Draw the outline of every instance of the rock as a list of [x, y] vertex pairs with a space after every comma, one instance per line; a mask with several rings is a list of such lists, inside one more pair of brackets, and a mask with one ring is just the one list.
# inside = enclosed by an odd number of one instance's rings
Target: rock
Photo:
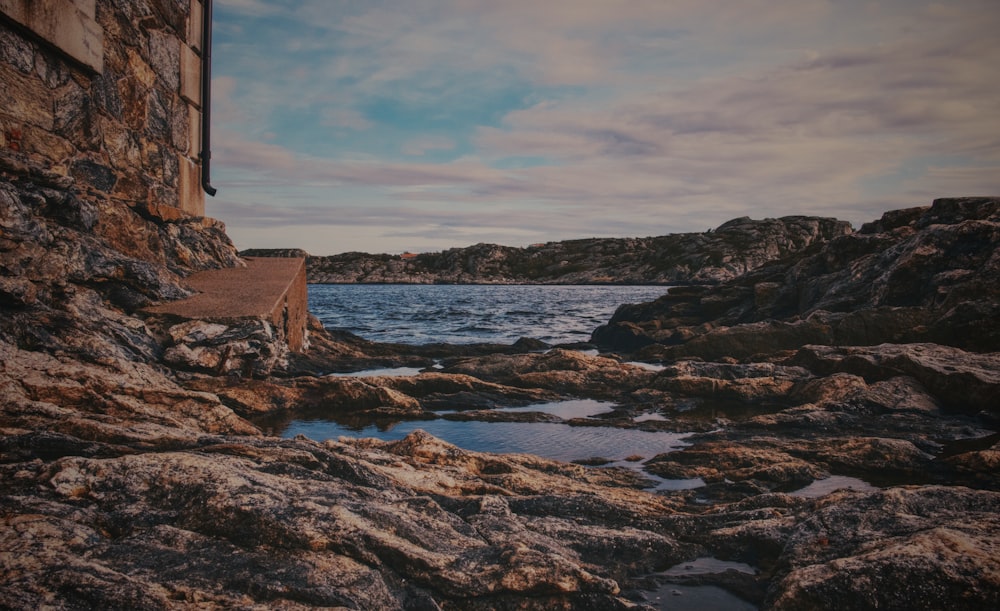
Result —
[[[849, 224], [829, 218], [790, 216], [777, 219], [752, 220], [746, 217], [725, 223], [713, 232], [668, 235], [654, 238], [592, 239], [552, 242], [520, 248], [483, 244], [436, 253], [396, 256], [385, 254], [347, 253], [325, 257], [308, 257], [308, 278], [312, 283], [355, 283], [550, 284], [647, 284], [716, 283], [731, 279], [768, 261], [786, 256], [848, 232]], [[259, 250], [244, 251], [244, 256], [287, 256], [291, 249]]]
[[806, 346], [796, 354], [793, 361], [821, 374], [841, 372], [857, 375], [873, 381], [882, 380], [902, 374], [911, 376], [941, 400], [946, 401], [948, 409], [973, 413], [980, 411], [997, 413], [998, 407], [995, 397], [1000, 396], [1000, 353], [979, 354], [936, 344], [885, 344], [871, 347], [850, 347]]
[[836, 438], [835, 437], [801, 445], [791, 452], [815, 465], [820, 465], [830, 472], [868, 478], [874, 481], [895, 481], [918, 482], [925, 481], [935, 468], [933, 455], [920, 449], [908, 440], [862, 437]]
[[664, 359], [695, 356], [717, 358], [724, 355], [740, 358], [811, 344], [872, 345], [886, 342], [909, 343], [930, 341], [984, 353], [1000, 349], [1000, 330], [995, 323], [1000, 291], [993, 279], [1000, 274], [1000, 260], [994, 255], [1000, 239], [1000, 198], [960, 198], [936, 200], [931, 207], [894, 213], [856, 233], [845, 233], [778, 261], [762, 265], [713, 289], [675, 289], [654, 303], [619, 308], [607, 325], [594, 331], [592, 341], [607, 350], [632, 351], [641, 348], [640, 355]]
[[35, 351], [26, 351], [0, 341], [0, 359], [4, 363], [0, 376], [0, 404], [5, 415], [3, 427], [27, 430], [44, 430], [103, 443], [168, 446], [175, 440], [196, 438], [206, 434], [237, 434], [254, 436], [259, 433], [254, 426], [238, 417], [213, 395], [184, 390], [154, 366], [108, 357], [105, 364], [90, 364], [65, 357], [61, 359]]
[[[709, 483], [728, 481], [739, 482], [754, 480], [768, 489], [788, 491], [798, 489], [826, 475], [824, 471], [815, 465], [776, 449], [767, 449], [768, 440], [755, 440], [754, 447], [750, 448], [727, 442], [709, 442], [658, 457], [646, 462], [647, 471], [668, 479], [685, 479], [700, 478]], [[759, 447], [762, 441], [765, 447]]]
[[33, 304], [37, 298], [37, 290], [32, 282], [28, 280], [20, 278], [13, 278], [4, 276], [0, 278], [0, 304], [17, 307], [29, 305]]
[[264, 380], [212, 377], [200, 377], [186, 383], [188, 388], [217, 394], [224, 402], [238, 413], [246, 417], [295, 412], [331, 417], [379, 410], [382, 415], [392, 415], [396, 417], [427, 417], [429, 411], [445, 409], [468, 410], [522, 405], [558, 400], [562, 395], [541, 390], [512, 387], [484, 381], [474, 377], [458, 374], [424, 373], [417, 376], [366, 377], [334, 376], [317, 377], [309, 376]]
[[787, 542], [783, 558], [789, 568], [787, 574], [773, 585], [767, 597], [769, 609], [909, 608], [914, 609], [952, 608], [988, 609], [1000, 602], [1000, 563], [998, 559], [1000, 494], [952, 487], [930, 487], [913, 490], [895, 489], [870, 494], [842, 493], [821, 501], [815, 514], [795, 528]]
[[[24, 474], [17, 485], [23, 494], [38, 486], [52, 490], [48, 516], [6, 518], [5, 549], [38, 548], [34, 554], [7, 556], [4, 573], [29, 601], [42, 599], [46, 578], [35, 569], [59, 561], [65, 601], [90, 584], [106, 598], [121, 588], [137, 606], [158, 606], [183, 591], [185, 599], [228, 605], [245, 599], [305, 601], [312, 605], [402, 608], [406, 601], [424, 600], [475, 608], [528, 598], [541, 606], [625, 608], [615, 581], [599, 574], [612, 549], [623, 553], [620, 576], [662, 567], [693, 549], [657, 532], [579, 524], [576, 520], [600, 505], [627, 520], [663, 511], [663, 501], [627, 488], [608, 488], [582, 468], [525, 457], [509, 458], [465, 452], [418, 433], [398, 443], [375, 445], [266, 440], [200, 444], [188, 451], [129, 455], [98, 460], [79, 457], [62, 458], [34, 475]], [[535, 495], [578, 495], [589, 502], [550, 504], [543, 514], [536, 503], [510, 504], [530, 491]], [[453, 495], [458, 486], [466, 489], [472, 503], [440, 504], [429, 493]], [[107, 576], [94, 584], [93, 574]], [[413, 586], [400, 589], [402, 579]], [[428, 471], [429, 463], [443, 468]]]
[[609, 358], [586, 355], [580, 352], [557, 349], [541, 354], [526, 354], [458, 359], [444, 363], [443, 372], [465, 374], [507, 385], [524, 388], [542, 388], [566, 395], [611, 398], [619, 397], [622, 393], [634, 390], [650, 380], [655, 374], [639, 366], [624, 364]]
[[265, 319], [238, 319], [229, 325], [192, 321], [171, 326], [167, 331], [173, 340], [173, 345], [166, 349], [163, 357], [165, 362], [178, 369], [223, 375], [233, 373], [245, 376], [261, 376], [286, 366], [289, 352], [287, 344], [278, 340], [278, 334], [270, 322]]
[[683, 361], [660, 371], [649, 387], [684, 395], [738, 400], [748, 402], [783, 400], [796, 386], [813, 377], [806, 369], [765, 363], [750, 365]]

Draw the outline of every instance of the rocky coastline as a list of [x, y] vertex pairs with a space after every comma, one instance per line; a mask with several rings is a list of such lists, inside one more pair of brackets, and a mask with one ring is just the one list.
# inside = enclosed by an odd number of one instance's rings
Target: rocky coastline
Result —
[[397, 255], [353, 252], [329, 256], [312, 256], [298, 249], [254, 249], [241, 252], [242, 256], [307, 256], [308, 282], [335, 284], [372, 283], [431, 284], [715, 284], [732, 279], [769, 261], [789, 256], [811, 246], [850, 233], [850, 223], [830, 218], [788, 216], [777, 219], [754, 220], [743, 217], [726, 222], [714, 230], [643, 238], [593, 238], [542, 243], [520, 248], [485, 243], [438, 252]]
[[[1000, 198], [948, 198], [922, 208], [890, 212], [855, 233], [834, 222], [831, 231], [780, 253], [754, 229], [741, 237], [762, 250], [752, 262], [676, 271], [709, 285], [678, 288], [653, 303], [623, 306], [586, 346], [550, 347], [527, 339], [513, 346], [379, 345], [311, 323], [310, 349], [245, 378], [163, 360], [173, 340], [166, 322], [142, 313], [145, 306], [189, 294], [183, 278], [195, 271], [241, 264], [221, 225], [199, 217], [162, 218], [152, 210], [79, 190], [55, 176], [6, 160], [0, 194], [0, 608], [113, 609], [652, 609], [659, 590], [714, 587], [761, 609], [994, 609], [1000, 607], [1000, 287]], [[500, 418], [495, 408], [565, 398], [614, 400], [613, 412], [571, 424], [687, 432], [686, 448], [663, 455], [633, 457], [641, 469], [563, 463], [536, 457], [468, 452], [421, 432], [398, 441], [282, 439], [268, 434], [269, 426], [305, 413], [387, 420], [440, 418], [445, 408], [468, 418]], [[325, 373], [401, 364], [429, 369], [407, 377], [332, 377]], [[705, 485], [676, 491], [648, 491], [654, 478], [701, 479]], [[684, 572], [706, 557], [750, 568]], [[810, 495], [802, 489], [825, 482], [855, 484]], [[796, 226], [824, 227], [826, 220], [796, 221]], [[742, 220], [711, 235], [751, 225]]]

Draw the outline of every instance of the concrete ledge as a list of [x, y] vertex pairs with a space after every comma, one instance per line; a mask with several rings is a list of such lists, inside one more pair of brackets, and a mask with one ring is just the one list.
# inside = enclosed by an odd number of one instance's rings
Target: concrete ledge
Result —
[[104, 31], [95, 20], [95, 3], [91, 0], [0, 0], [0, 11], [14, 21], [25, 27], [72, 58], [99, 73], [103, 70], [103, 49]]
[[260, 258], [246, 258], [247, 267], [204, 271], [192, 275], [186, 282], [199, 293], [186, 299], [148, 307], [145, 311], [152, 314], [166, 315], [187, 319], [226, 323], [248, 318], [269, 320], [284, 335], [290, 350], [300, 352], [307, 346], [306, 329], [308, 309], [305, 258]]

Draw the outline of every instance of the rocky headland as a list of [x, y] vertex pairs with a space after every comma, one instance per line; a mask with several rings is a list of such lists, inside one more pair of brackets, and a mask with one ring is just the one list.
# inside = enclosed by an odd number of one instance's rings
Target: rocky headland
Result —
[[769, 261], [791, 255], [811, 246], [852, 232], [849, 223], [830, 218], [790, 216], [778, 219], [753, 220], [747, 217], [737, 218], [704, 233], [687, 233], [645, 238], [596, 238], [551, 242], [519, 248], [490, 244], [480, 244], [438, 252], [398, 255], [352, 252], [329, 256], [309, 256], [305, 251], [290, 249], [263, 249], [242, 251], [243, 256], [306, 256], [310, 283], [534, 284], [714, 284], [732, 279]]
[[[143, 308], [190, 294], [184, 278], [196, 271], [241, 264], [221, 225], [201, 217], [173, 216], [77, 189], [70, 181], [7, 158], [0, 198], [0, 608], [107, 609], [668, 609], [672, 599], [711, 585], [764, 609], [994, 609], [1000, 606], [1000, 316], [1000, 199], [940, 199], [929, 207], [891, 212], [856, 232], [825, 219], [795, 219], [798, 238], [774, 245], [743, 219], [701, 236], [731, 235], [733, 250], [718, 250], [717, 265], [663, 266], [662, 279], [717, 284], [677, 288], [655, 303], [624, 306], [592, 339], [601, 352], [546, 346], [527, 339], [512, 346], [378, 345], [311, 323], [310, 350], [302, 355], [258, 348], [280, 356], [246, 375], [163, 358], [185, 335]], [[563, 398], [614, 400], [614, 411], [570, 424], [687, 432], [683, 450], [631, 459], [636, 468], [570, 464], [535, 457], [468, 452], [419, 431], [399, 441], [282, 439], [268, 434], [301, 414], [380, 420], [505, 417], [495, 409]], [[378, 364], [429, 367], [423, 374], [403, 377], [326, 376]], [[219, 342], [266, 343], [266, 334], [245, 335], [236, 327], [215, 335]], [[683, 490], [650, 490], [659, 479], [700, 479], [704, 485]], [[722, 562], [717, 570], [692, 570], [707, 556]], [[726, 259], [752, 246], [755, 258]]]

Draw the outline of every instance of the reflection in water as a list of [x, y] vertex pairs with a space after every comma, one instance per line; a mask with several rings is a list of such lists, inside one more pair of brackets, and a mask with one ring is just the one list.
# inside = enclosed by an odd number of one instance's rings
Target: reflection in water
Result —
[[538, 412], [553, 415], [566, 420], [577, 418], [586, 418], [611, 412], [616, 405], [612, 402], [585, 399], [577, 400], [561, 401], [517, 407], [501, 408], [495, 411], [515, 413], [525, 413]]
[[644, 472], [642, 474], [658, 483], [654, 486], [646, 490], [653, 491], [670, 491], [691, 490], [707, 486], [705, 482], [701, 477], [687, 479], [669, 479], [661, 478], [655, 475]]
[[637, 366], [650, 371], [661, 371], [665, 369], [666, 365], [649, 363], [638, 361], [626, 361], [625, 364]]
[[673, 584], [666, 584], [654, 591], [646, 594], [647, 603], [659, 609], [676, 611], [756, 611], [757, 607], [716, 586], [697, 586]]
[[559, 423], [544, 423], [459, 421], [439, 419], [413, 422], [400, 422], [381, 428], [373, 424], [354, 428], [327, 420], [293, 420], [280, 435], [287, 438], [301, 434], [315, 440], [335, 439], [342, 436], [357, 437], [372, 437], [387, 441], [398, 440], [419, 429], [464, 449], [475, 451], [499, 453], [528, 453], [547, 458], [564, 461], [584, 460], [599, 457], [614, 461], [637, 455], [650, 457], [684, 447], [686, 434], [621, 429], [606, 427], [575, 427]]
[[794, 496], [804, 498], [815, 498], [823, 496], [842, 489], [849, 489], [859, 491], [874, 491], [879, 489], [860, 479], [846, 476], [839, 476], [835, 475], [824, 479], [814, 481], [803, 488], [790, 493], [790, 496]]
[[[713, 586], [698, 586], [667, 583], [647, 595], [649, 602], [661, 609], [718, 610], [754, 610], [758, 608], [721, 588]], [[663, 572], [656, 574], [660, 577], [670, 578], [719, 574], [732, 571], [755, 576], [758, 572], [755, 567], [745, 563], [721, 560], [713, 557], [701, 557], [694, 560], [678, 564]]]
[[668, 421], [668, 418], [662, 414], [658, 412], [652, 412], [640, 415], [633, 418], [633, 422], [637, 423], [651, 421]]
[[393, 377], [414, 376], [418, 375], [422, 372], [422, 368], [408, 367], [395, 367], [391, 368], [386, 368], [372, 369], [354, 372], [336, 373], [331, 373], [326, 375], [333, 377], [371, 377], [386, 376]]
[[728, 570], [733, 570], [752, 575], [757, 573], [757, 569], [750, 565], [745, 563], [721, 560], [713, 557], [701, 557], [694, 560], [678, 564], [659, 574], [665, 576], [675, 576], [698, 575], [722, 573]]

